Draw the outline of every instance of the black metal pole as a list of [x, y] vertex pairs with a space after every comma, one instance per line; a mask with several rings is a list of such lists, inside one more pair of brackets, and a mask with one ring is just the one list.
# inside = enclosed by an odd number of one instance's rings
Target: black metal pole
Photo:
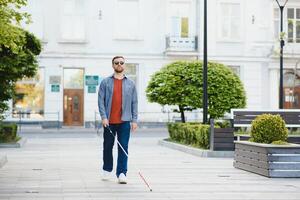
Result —
[[207, 86], [207, 49], [207, 0], [204, 0], [204, 47], [203, 52], [204, 50], [203, 57], [203, 124], [205, 124], [207, 123], [208, 107], [208, 103]]
[[283, 53], [284, 41], [282, 33], [283, 33], [283, 12], [284, 6], [280, 6], [281, 23], [280, 32], [280, 85], [279, 102], [279, 109], [283, 109], [283, 99], [284, 101], [283, 92]]
[[280, 75], [279, 98], [279, 109], [283, 109], [283, 104], [284, 100], [283, 93], [283, 48], [285, 44], [283, 37], [283, 12], [284, 8], [288, 1], [289, 0], [285, 0], [285, 3], [282, 5], [281, 6], [278, 0], [276, 0], [277, 3], [279, 7], [280, 11]]

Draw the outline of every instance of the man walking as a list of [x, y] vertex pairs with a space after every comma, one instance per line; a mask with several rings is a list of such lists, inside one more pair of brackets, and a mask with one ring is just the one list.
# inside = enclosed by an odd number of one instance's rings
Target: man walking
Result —
[[[138, 104], [136, 88], [134, 82], [124, 75], [125, 64], [125, 60], [123, 56], [115, 56], [112, 60], [112, 66], [114, 70], [114, 74], [102, 80], [99, 88], [98, 97], [98, 105], [104, 129], [103, 138], [104, 136], [103, 149], [103, 180], [108, 180], [113, 169], [113, 156], [112, 152], [114, 144], [114, 135], [116, 137], [128, 155], [128, 146], [130, 135], [130, 129], [134, 132], [137, 128], [137, 110]], [[121, 184], [126, 184], [127, 182], [126, 178], [128, 158], [119, 145], [118, 148], [118, 154], [116, 174]], [[112, 131], [113, 135], [109, 132]]]

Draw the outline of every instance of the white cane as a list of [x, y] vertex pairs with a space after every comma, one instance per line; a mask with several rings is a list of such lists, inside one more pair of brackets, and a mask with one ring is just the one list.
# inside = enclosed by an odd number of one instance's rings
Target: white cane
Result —
[[[138, 171], [138, 173], [141, 178], [146, 185], [150, 191], [151, 193], [152, 191], [152, 189], [144, 177], [140, 171], [141, 170], [138, 170], [135, 166], [136, 171]], [[119, 139], [116, 139], [117, 143], [120, 147], [124, 153], [127, 157], [128, 159], [128, 155], [127, 153], [123, 147], [118, 140]], [[110, 126], [105, 126], [113, 136], [115, 139], [115, 136], [109, 127]]]

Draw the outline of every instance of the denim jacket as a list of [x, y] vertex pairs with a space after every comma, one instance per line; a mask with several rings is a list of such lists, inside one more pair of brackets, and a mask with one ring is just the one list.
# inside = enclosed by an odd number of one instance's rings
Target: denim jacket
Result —
[[[124, 75], [124, 77], [122, 80], [122, 112], [121, 119], [122, 121], [126, 121], [137, 122], [138, 104], [136, 87], [133, 81], [129, 79]], [[113, 75], [112, 75], [102, 80], [102, 81], [99, 87], [98, 96], [98, 106], [101, 118], [104, 119], [109, 119], [111, 110], [114, 84], [114, 79]]]

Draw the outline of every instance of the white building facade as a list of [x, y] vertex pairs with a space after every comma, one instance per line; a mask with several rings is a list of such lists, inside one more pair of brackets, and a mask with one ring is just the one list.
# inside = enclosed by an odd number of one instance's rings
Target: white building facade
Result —
[[[168, 63], [178, 60], [202, 60], [203, 54], [203, 0], [113, 0], [109, 1], [99, 0], [28, 0], [28, 6], [24, 9], [31, 14], [33, 23], [26, 27], [43, 41], [43, 50], [39, 58], [39, 69], [38, 76], [33, 79], [23, 80], [17, 84], [17, 98], [11, 102], [11, 113], [26, 112], [21, 116], [13, 115], [9, 117], [21, 117], [28, 121], [43, 121], [51, 123], [57, 121], [62, 125], [69, 126], [77, 125], [82, 126], [89, 126], [99, 117], [97, 113], [97, 94], [100, 80], [112, 74], [111, 59], [116, 55], [123, 55], [126, 59], [127, 73], [136, 83], [138, 92], [139, 108], [139, 120], [145, 122], [161, 122], [170, 121], [170, 114], [162, 113], [162, 107], [157, 104], [148, 102], [145, 91], [152, 74]], [[279, 103], [279, 30], [280, 18], [278, 6], [275, 0], [208, 0], [208, 60], [227, 64], [239, 75], [245, 87], [247, 98], [247, 108], [254, 109], [278, 109]], [[300, 59], [300, 0], [289, 0], [284, 12], [284, 27], [286, 44], [284, 51], [284, 108], [300, 108], [300, 67], [296, 67]]]

